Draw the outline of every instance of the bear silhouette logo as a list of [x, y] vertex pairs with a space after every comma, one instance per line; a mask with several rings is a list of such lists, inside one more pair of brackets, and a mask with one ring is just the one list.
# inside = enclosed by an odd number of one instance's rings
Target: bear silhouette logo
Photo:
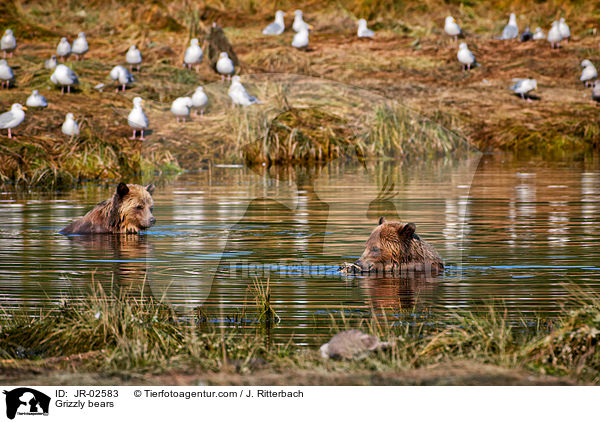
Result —
[[22, 387], [24, 388], [17, 388], [10, 391], [4, 391], [6, 398], [6, 414], [9, 420], [14, 419], [17, 414], [32, 415], [48, 415], [49, 407], [51, 398], [45, 394], [31, 388]]

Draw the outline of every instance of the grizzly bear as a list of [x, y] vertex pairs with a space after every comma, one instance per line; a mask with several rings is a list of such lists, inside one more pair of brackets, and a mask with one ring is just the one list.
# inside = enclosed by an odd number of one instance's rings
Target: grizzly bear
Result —
[[66, 235], [75, 234], [125, 233], [137, 233], [152, 226], [156, 220], [152, 214], [153, 208], [153, 201], [152, 197], [155, 187], [152, 183], [146, 187], [133, 184], [127, 184], [120, 182], [112, 198], [100, 202], [90, 211], [86, 215], [70, 224], [59, 232]]
[[353, 265], [354, 272], [393, 272], [416, 271], [437, 272], [443, 269], [443, 261], [434, 248], [424, 241], [415, 233], [416, 228], [415, 223], [388, 222], [381, 216], [378, 226], [372, 232], [366, 244], [366, 248], [361, 256]]

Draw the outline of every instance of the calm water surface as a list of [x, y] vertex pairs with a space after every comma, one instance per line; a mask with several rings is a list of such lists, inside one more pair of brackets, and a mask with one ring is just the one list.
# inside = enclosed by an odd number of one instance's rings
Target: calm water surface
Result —
[[[126, 290], [165, 301], [184, 319], [199, 309], [218, 325], [229, 325], [246, 305], [254, 305], [253, 284], [269, 280], [272, 302], [282, 320], [272, 332], [277, 340], [313, 344], [330, 331], [324, 328], [333, 314], [351, 318], [368, 314], [370, 309], [385, 309], [392, 323], [401, 324], [420, 318], [443, 317], [459, 310], [485, 312], [490, 302], [505, 307], [517, 319], [557, 315], [570, 305], [575, 290], [600, 292], [600, 161], [595, 157], [564, 163], [529, 162], [503, 156], [486, 157], [403, 166], [395, 163], [352, 164], [334, 163], [319, 169], [250, 169], [240, 166], [222, 166], [183, 175], [157, 188], [154, 198], [157, 224], [143, 236], [66, 237], [56, 233], [69, 222], [88, 211], [96, 203], [111, 196], [115, 186], [90, 185], [64, 193], [8, 192], [0, 193], [0, 304], [6, 313], [23, 306], [33, 312], [82, 297], [94, 280], [115, 291]], [[362, 253], [366, 239], [380, 216], [417, 223], [417, 232], [434, 246], [447, 261], [447, 272], [435, 278], [417, 277], [402, 279], [339, 275], [336, 270], [341, 263], [353, 261]], [[249, 313], [242, 325], [254, 324]]]

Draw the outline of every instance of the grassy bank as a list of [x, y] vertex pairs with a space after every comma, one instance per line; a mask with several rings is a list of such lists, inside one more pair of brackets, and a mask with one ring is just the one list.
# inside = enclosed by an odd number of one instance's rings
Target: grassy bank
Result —
[[[60, 310], [40, 316], [4, 316], [0, 330], [0, 380], [10, 382], [25, 378], [40, 382], [60, 373], [64, 382], [92, 377], [99, 382], [126, 382], [131, 379], [171, 383], [173, 374], [179, 374], [183, 383], [201, 379], [211, 383], [337, 383], [386, 383], [393, 384], [420, 383], [432, 377], [440, 384], [462, 383], [471, 384], [502, 383], [519, 384], [542, 383], [556, 384], [576, 382], [596, 384], [600, 382], [600, 351], [598, 344], [600, 313], [600, 298], [583, 298], [577, 307], [557, 319], [528, 324], [509, 323], [501, 310], [492, 308], [481, 314], [457, 314], [440, 324], [430, 321], [390, 321], [380, 311], [361, 320], [349, 321], [332, 317], [330, 329], [332, 334], [346, 328], [357, 327], [391, 343], [392, 347], [359, 360], [347, 361], [324, 361], [316, 349], [286, 344], [272, 344], [269, 328], [276, 323], [276, 310], [271, 307], [269, 285], [255, 285], [256, 307], [250, 306], [243, 311], [245, 318], [254, 318], [256, 324], [254, 330], [238, 330], [230, 326], [225, 332], [215, 326], [199, 311], [194, 319], [180, 319], [167, 307], [157, 302], [133, 296], [109, 297], [98, 289], [85, 300], [65, 304]], [[304, 374], [294, 382], [290, 374]], [[504, 374], [498, 378], [489, 377], [493, 374]]]

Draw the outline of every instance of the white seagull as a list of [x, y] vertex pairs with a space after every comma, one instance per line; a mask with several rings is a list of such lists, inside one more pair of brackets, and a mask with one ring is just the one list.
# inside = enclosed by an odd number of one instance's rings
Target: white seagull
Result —
[[[203, 87], [199, 86], [200, 87], [197, 87], [194, 93], [191, 98], [192, 98], [192, 104], [195, 109], [199, 108], [201, 111], [201, 116], [203, 116], [204, 110], [208, 102], [208, 98], [205, 92], [204, 91]], [[195, 113], [197, 114], [196, 110]]]
[[12, 58], [13, 52], [17, 46], [16, 40], [11, 29], [6, 29], [4, 34], [0, 40], [0, 48], [3, 53], [5, 59], [8, 52]]
[[10, 67], [5, 59], [0, 59], [0, 81], [2, 81], [2, 88], [7, 87], [5, 88], [9, 88], [11, 82], [14, 78], [14, 74], [12, 68]]
[[72, 85], [77, 85], [79, 82], [78, 78], [74, 71], [65, 65], [63, 64], [58, 64], [50, 78], [53, 83], [61, 86], [61, 91], [64, 95], [64, 87], [67, 86], [67, 92], [70, 93], [70, 89]]
[[198, 39], [195, 38], [190, 40], [190, 46], [186, 50], [184, 56], [184, 65], [190, 69], [191, 69], [194, 64], [197, 73], [199, 69], [199, 64], [202, 62], [203, 54], [202, 48], [198, 45]]
[[193, 106], [192, 98], [188, 97], [179, 97], [174, 100], [171, 106], [171, 112], [176, 116], [178, 124], [181, 118], [185, 122], [187, 117], [190, 115], [190, 110]]
[[54, 69], [57, 65], [57, 59], [55, 55], [52, 55], [51, 58], [46, 60], [44, 66], [45, 68], [50, 70]]
[[48, 103], [45, 97], [39, 94], [38, 90], [33, 90], [32, 94], [27, 98], [26, 102], [26, 106], [29, 107], [47, 107]]
[[135, 97], [133, 100], [133, 108], [130, 112], [127, 119], [129, 125], [133, 130], [133, 136], [129, 139], [133, 140], [136, 139], [136, 133], [139, 129], [141, 132], [140, 140], [144, 140], [144, 129], [148, 129], [149, 121], [142, 108], [143, 103], [143, 99], [140, 97]]
[[516, 16], [513, 12], [510, 15], [508, 24], [504, 27], [501, 39], [506, 40], [517, 38], [519, 34], [519, 32], [516, 20]]
[[548, 33], [547, 41], [551, 43], [551, 48], [559, 48], [559, 44], [562, 39], [560, 32], [559, 26], [559, 22], [558, 21], [554, 21], [550, 30]]
[[[515, 83], [514, 85], [510, 87], [510, 90], [521, 96], [522, 99], [525, 99], [525, 95], [531, 91], [537, 89], [537, 81], [534, 79], [514, 79]], [[529, 98], [526, 100], [531, 101], [531, 99]]]
[[444, 31], [451, 37], [454, 37], [454, 41], [457, 42], [458, 38], [458, 37], [461, 33], [461, 29], [460, 27], [452, 16], [447, 16], [445, 19]]
[[79, 134], [79, 127], [78, 123], [74, 120], [73, 115], [72, 113], [67, 113], [66, 116], [65, 120], [62, 125], [61, 129], [62, 133], [66, 135], [71, 137], [71, 139]]
[[77, 38], [73, 41], [72, 48], [71, 52], [77, 56], [77, 60], [82, 59], [89, 49], [85, 33], [80, 32]]
[[307, 27], [303, 28], [298, 32], [294, 35], [292, 42], [292, 46], [296, 48], [301, 49], [308, 47], [309, 41], [309, 32]]
[[263, 29], [262, 33], [265, 35], [279, 35], [283, 33], [285, 29], [284, 15], [286, 15], [283, 11], [279, 10], [275, 14], [275, 21]]
[[11, 130], [21, 124], [25, 117], [25, 114], [23, 110], [26, 110], [26, 107], [24, 107], [20, 104], [16, 103], [11, 106], [10, 111], [0, 114], [0, 129], [8, 129], [8, 138], [12, 138]]
[[221, 52], [218, 60], [216, 64], [216, 69], [218, 73], [222, 75], [222, 79], [223, 81], [226, 74], [228, 79], [228, 81], [235, 72], [234, 65], [232, 61], [228, 56], [227, 52]]
[[569, 26], [565, 23], [565, 18], [561, 18], [559, 22], [559, 29], [561, 37], [566, 40], [567, 44], [571, 35]]
[[366, 19], [359, 19], [357, 22], [358, 27], [357, 32], [357, 36], [360, 38], [366, 37], [367, 38], [371, 38], [375, 35], [374, 31], [368, 28]]
[[533, 40], [538, 40], [545, 39], [546, 37], [544, 33], [540, 27], [536, 27], [535, 32], [533, 35]]
[[68, 41], [66, 37], [62, 37], [57, 47], [56, 51], [59, 58], [64, 60], [64, 59], [68, 58], [71, 53], [71, 46]]
[[591, 61], [586, 59], [581, 62], [581, 66], [584, 67], [580, 77], [580, 81], [584, 82], [586, 87], [594, 80], [598, 78], [598, 74], [597, 70]]
[[458, 52], [457, 53], [457, 57], [458, 61], [462, 64], [463, 71], [470, 70], [472, 65], [474, 65], [476, 60], [473, 54], [468, 48], [466, 43], [460, 43]]
[[130, 69], [133, 73], [133, 66], [135, 65], [138, 72], [140, 71], [140, 66], [142, 62], [142, 57], [141, 52], [136, 48], [138, 47], [131, 45], [133, 46], [130, 46], [126, 54], [126, 62], [130, 65]]
[[236, 75], [232, 79], [230, 87], [228, 91], [228, 95], [232, 100], [232, 108], [236, 105], [248, 106], [254, 104], [258, 104], [262, 103], [255, 97], [248, 94], [248, 93], [243, 85], [240, 80], [240, 77]]
[[119, 86], [121, 86], [123, 91], [125, 91], [127, 84], [133, 83], [134, 79], [132, 75], [126, 67], [118, 65], [111, 70], [110, 75], [111, 79], [118, 82], [117, 89], [116, 87], [116, 92], [120, 91], [119, 90]]
[[303, 13], [301, 10], [297, 10], [294, 12], [294, 16], [295, 15], [292, 27], [295, 32], [299, 32], [303, 29], [307, 29], [306, 30], [310, 29], [308, 24], [303, 20]]

